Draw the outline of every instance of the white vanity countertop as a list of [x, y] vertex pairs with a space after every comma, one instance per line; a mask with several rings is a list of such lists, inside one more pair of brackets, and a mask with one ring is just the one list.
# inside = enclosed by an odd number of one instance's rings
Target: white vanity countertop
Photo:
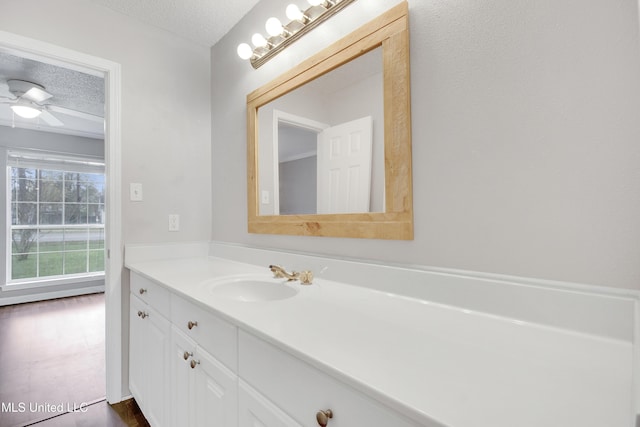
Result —
[[215, 297], [203, 283], [218, 277], [237, 274], [260, 274], [271, 278], [268, 268], [211, 257], [185, 259], [130, 262], [127, 267], [213, 310], [230, 321], [364, 392], [426, 426], [469, 427], [632, 427], [633, 414], [633, 345], [629, 342], [605, 338], [479, 313], [316, 278], [313, 285], [300, 287], [300, 293], [293, 298], [264, 302], [240, 302]]

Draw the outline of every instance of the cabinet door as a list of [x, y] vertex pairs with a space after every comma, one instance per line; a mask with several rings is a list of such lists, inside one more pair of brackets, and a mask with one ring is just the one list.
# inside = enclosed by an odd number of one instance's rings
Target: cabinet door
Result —
[[193, 387], [195, 370], [190, 367], [190, 363], [193, 358], [196, 349], [196, 345], [194, 341], [187, 337], [174, 326], [172, 327], [171, 366], [171, 386], [172, 426], [183, 426], [187, 427], [195, 424], [194, 417], [191, 415], [195, 407], [192, 401], [192, 397], [194, 394]]
[[209, 353], [198, 347], [194, 356], [193, 360], [194, 380], [195, 426], [200, 427], [237, 427], [237, 376], [225, 367]]
[[140, 407], [144, 409], [146, 405], [144, 398], [144, 385], [145, 381], [144, 377], [145, 365], [145, 331], [146, 326], [144, 320], [138, 313], [145, 313], [146, 305], [131, 294], [130, 299], [129, 363], [129, 388], [133, 396]]
[[239, 383], [239, 427], [303, 427], [247, 384], [240, 380]]
[[130, 317], [129, 386], [132, 393], [150, 424], [155, 427], [163, 427], [168, 426], [169, 406], [169, 362], [170, 340], [170, 325], [167, 319], [132, 294], [130, 300]]
[[170, 336], [170, 325], [167, 319], [149, 307], [149, 315], [144, 319], [147, 323], [145, 345], [146, 356], [144, 360], [147, 376], [146, 380], [145, 401], [147, 409], [145, 415], [150, 424], [155, 427], [164, 427], [169, 425], [169, 405], [170, 391], [169, 382]]

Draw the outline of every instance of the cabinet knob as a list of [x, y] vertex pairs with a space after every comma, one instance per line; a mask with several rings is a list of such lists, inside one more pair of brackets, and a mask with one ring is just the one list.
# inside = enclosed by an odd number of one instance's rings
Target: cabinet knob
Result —
[[185, 351], [183, 355], [184, 360], [186, 361], [191, 356], [193, 356], [193, 353], [191, 352]]
[[138, 311], [137, 315], [143, 319], [149, 316], [148, 315], [148, 314], [142, 311]]
[[141, 288], [139, 290], [139, 294], [142, 295], [147, 292], [147, 289]]
[[316, 419], [318, 423], [318, 425], [322, 427], [326, 427], [329, 421], [329, 419], [333, 418], [333, 413], [331, 409], [326, 409], [328, 410], [322, 410], [318, 411], [316, 415]]
[[197, 360], [192, 359], [190, 363], [191, 368], [194, 369], [199, 363], [200, 365], [200, 361], [195, 361]]
[[193, 327], [198, 325], [198, 322], [197, 321], [193, 322], [194, 321], [189, 321], [188, 324], [188, 328], [189, 330], [193, 329]]

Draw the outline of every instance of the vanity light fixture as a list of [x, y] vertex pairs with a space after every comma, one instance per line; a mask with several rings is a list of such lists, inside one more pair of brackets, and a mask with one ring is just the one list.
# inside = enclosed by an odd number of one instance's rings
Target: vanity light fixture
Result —
[[251, 39], [253, 48], [247, 43], [241, 43], [237, 48], [237, 52], [240, 58], [250, 60], [252, 66], [256, 69], [308, 32], [356, 0], [307, 0], [310, 6], [304, 12], [295, 4], [290, 4], [286, 9], [286, 15], [290, 22], [284, 26], [277, 17], [272, 17], [267, 20], [265, 28], [269, 36], [268, 38], [259, 33], [254, 34]]
[[21, 99], [15, 104], [11, 105], [12, 111], [20, 117], [29, 119], [38, 117], [42, 112], [42, 108], [26, 100]]

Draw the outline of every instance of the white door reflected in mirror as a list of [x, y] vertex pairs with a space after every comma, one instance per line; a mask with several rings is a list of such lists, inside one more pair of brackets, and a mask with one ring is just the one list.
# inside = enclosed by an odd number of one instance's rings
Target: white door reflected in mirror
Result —
[[325, 129], [318, 135], [317, 178], [318, 182], [317, 207], [317, 213], [357, 213], [370, 211], [372, 142], [372, 118], [369, 116]]
[[276, 110], [273, 117], [279, 132], [274, 139], [277, 143], [277, 156], [278, 166], [275, 175], [277, 182], [278, 196], [274, 203], [274, 213], [286, 215], [293, 214], [360, 213], [370, 211], [373, 118], [369, 116], [330, 127], [328, 125]]

